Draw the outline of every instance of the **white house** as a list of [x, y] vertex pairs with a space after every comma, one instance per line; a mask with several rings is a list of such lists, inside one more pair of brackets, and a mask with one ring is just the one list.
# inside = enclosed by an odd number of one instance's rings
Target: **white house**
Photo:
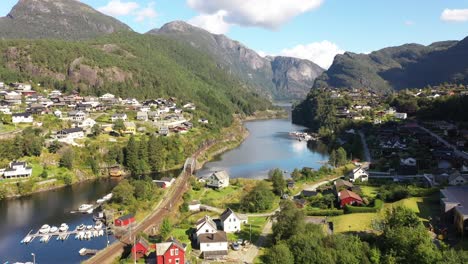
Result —
[[196, 226], [196, 230], [194, 234], [196, 237], [197, 238], [202, 234], [209, 234], [218, 232], [216, 223], [213, 220], [210, 216], [206, 215], [205, 217], [197, 221]]
[[17, 123], [31, 123], [35, 120], [33, 120], [33, 116], [29, 113], [16, 113], [12, 114], [12, 122], [16, 124]]
[[401, 113], [395, 112], [397, 113], [394, 113], [395, 118], [400, 119], [407, 119], [407, 113]]
[[80, 122], [85, 120], [86, 116], [87, 116], [85, 112], [81, 111], [71, 111], [68, 113], [68, 117], [74, 122]]
[[61, 91], [57, 90], [53, 90], [49, 93], [49, 97], [57, 97], [62, 95]]
[[111, 116], [111, 121], [114, 122], [118, 120], [121, 120], [126, 121], [128, 117], [127, 116], [125, 113], [116, 113]]
[[7, 106], [0, 106], [0, 111], [1, 113], [9, 115], [12, 114], [10, 108]]
[[197, 200], [193, 200], [195, 201], [190, 202], [188, 206], [188, 210], [192, 212], [195, 211], [195, 212], [200, 211], [201, 202]]
[[220, 215], [221, 225], [222, 229], [227, 233], [231, 233], [238, 232], [241, 230], [241, 220], [235, 213], [232, 209], [228, 208]]
[[27, 91], [31, 91], [32, 88], [31, 84], [21, 83], [17, 83], [13, 84], [13, 85], [16, 90]]
[[224, 231], [220, 231], [216, 233], [209, 233], [201, 234], [198, 238], [199, 243], [200, 247], [200, 251], [202, 252], [204, 259], [209, 259], [222, 258], [228, 254], [228, 244], [227, 235]]
[[362, 181], [368, 181], [369, 175], [366, 170], [365, 171], [362, 167], [358, 167], [358, 168], [353, 169], [352, 173], [351, 171], [349, 177], [350, 178], [350, 182], [354, 182], [359, 179]]
[[208, 187], [219, 188], [223, 188], [229, 186], [229, 175], [226, 171], [222, 170], [224, 171], [217, 171], [213, 173], [207, 178], [206, 182]]
[[78, 127], [74, 128], [65, 129], [61, 130], [56, 133], [56, 137], [59, 139], [69, 139], [67, 140], [73, 139], [77, 139], [84, 138], [84, 132], [82, 128]]
[[108, 93], [105, 94], [100, 97], [101, 100], [111, 100], [115, 99], [115, 95]]
[[148, 121], [148, 112], [143, 111], [139, 111], [138, 113], [137, 111], [137, 115], [136, 119], [140, 121]]
[[9, 163], [9, 167], [5, 169], [3, 173], [3, 177], [6, 179], [17, 178], [21, 178], [30, 177], [32, 174], [32, 167], [28, 167], [26, 166], [26, 162], [22, 162], [14, 161]]
[[98, 123], [94, 120], [90, 118], [86, 118], [86, 119], [82, 121], [77, 124], [77, 127], [84, 128], [84, 129], [91, 128]]
[[456, 171], [449, 176], [448, 181], [449, 185], [464, 185], [468, 183], [468, 176], [461, 175], [460, 172]]

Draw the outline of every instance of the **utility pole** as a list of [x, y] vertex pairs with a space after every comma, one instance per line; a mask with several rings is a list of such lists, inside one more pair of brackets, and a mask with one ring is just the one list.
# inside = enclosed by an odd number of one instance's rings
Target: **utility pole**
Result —
[[250, 233], [249, 231], [250, 235], [250, 239], [249, 237], [250, 243], [252, 243], [251, 232], [251, 223], [249, 223], [250, 227]]

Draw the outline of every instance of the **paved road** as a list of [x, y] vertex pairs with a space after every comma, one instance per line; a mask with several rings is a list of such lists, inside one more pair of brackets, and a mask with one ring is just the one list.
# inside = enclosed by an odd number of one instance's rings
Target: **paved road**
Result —
[[465, 153], [459, 150], [454, 146], [438, 135], [426, 128], [418, 124], [417, 126], [424, 131], [428, 133], [439, 141], [447, 147], [453, 150], [456, 155], [466, 160], [468, 160], [468, 154]]
[[361, 138], [362, 146], [363, 144], [364, 156], [364, 161], [371, 163], [371, 157], [370, 153], [365, 136], [363, 132], [361, 131], [358, 132]]
[[[242, 215], [249, 217], [266, 217], [273, 216], [278, 210], [279, 212], [279, 206], [278, 208], [272, 211], [273, 212], [259, 213], [241, 214]], [[219, 208], [203, 204], [199, 206], [202, 210], [209, 211], [221, 214], [226, 209], [220, 208]]]

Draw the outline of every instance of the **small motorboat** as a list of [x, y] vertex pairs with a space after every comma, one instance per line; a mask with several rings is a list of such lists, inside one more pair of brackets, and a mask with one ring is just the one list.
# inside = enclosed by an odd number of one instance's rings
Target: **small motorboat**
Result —
[[53, 225], [50, 229], [50, 233], [56, 233], [58, 231], [58, 227], [54, 226]]
[[100, 229], [102, 230], [99, 230], [98, 234], [99, 236], [103, 236], [104, 234], [104, 230]]
[[32, 236], [26, 236], [21, 242], [22, 244], [26, 244], [30, 242], [31, 242], [32, 238]]
[[89, 240], [90, 239], [91, 239], [93, 235], [92, 232], [93, 231], [87, 231], [85, 234], [85, 238]]
[[107, 201], [111, 199], [113, 195], [114, 194], [110, 193], [106, 195], [102, 198]]
[[77, 226], [76, 230], [80, 231], [85, 229], [85, 225], [84, 224], [80, 224], [82, 225]]
[[96, 202], [99, 204], [101, 204], [105, 202], [106, 200], [102, 198], [100, 200], [99, 198]]
[[82, 212], [86, 212], [92, 208], [94, 206], [91, 204], [83, 204], [79, 206], [78, 210]]
[[67, 224], [63, 223], [62, 223], [59, 229], [60, 232], [66, 232], [69, 228], [69, 226]]
[[102, 222], [99, 221], [95, 223], [97, 224], [94, 225], [94, 229], [98, 230], [102, 229], [103, 225]]
[[49, 232], [51, 228], [49, 225], [46, 224], [42, 226], [39, 231], [40, 234], [45, 234], [49, 233]]
[[87, 224], [86, 229], [89, 230], [93, 229], [93, 225], [88, 225]]
[[45, 243], [49, 241], [50, 237], [49, 235], [44, 235], [40, 240], [40, 242]]

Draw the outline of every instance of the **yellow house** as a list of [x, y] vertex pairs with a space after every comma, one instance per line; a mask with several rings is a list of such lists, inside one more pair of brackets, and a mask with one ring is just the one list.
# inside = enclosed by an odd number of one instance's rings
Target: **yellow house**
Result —
[[135, 123], [131, 122], [124, 122], [125, 129], [122, 131], [120, 132], [123, 134], [130, 134], [135, 135], [136, 133], [136, 127]]

